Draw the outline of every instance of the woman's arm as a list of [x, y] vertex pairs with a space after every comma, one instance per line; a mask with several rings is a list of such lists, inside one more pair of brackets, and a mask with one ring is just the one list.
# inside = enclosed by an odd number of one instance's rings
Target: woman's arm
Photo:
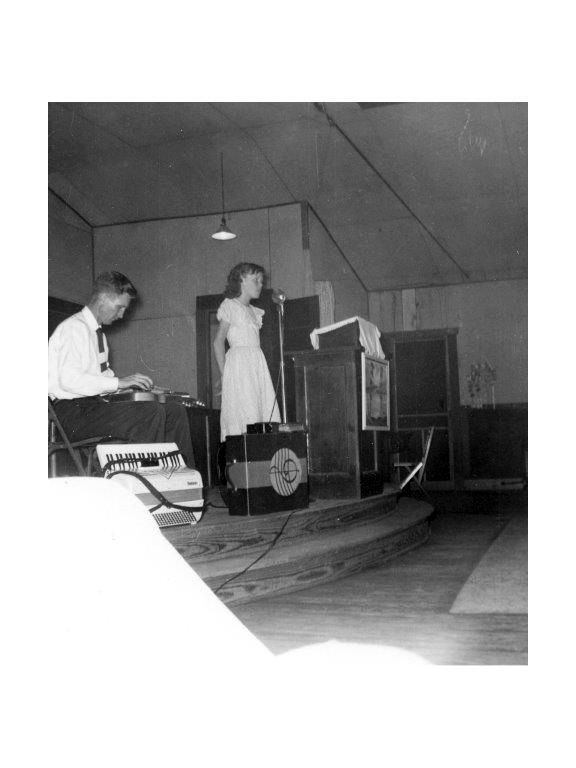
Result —
[[223, 375], [225, 360], [225, 342], [230, 323], [221, 319], [213, 345], [216, 359], [221, 375]]

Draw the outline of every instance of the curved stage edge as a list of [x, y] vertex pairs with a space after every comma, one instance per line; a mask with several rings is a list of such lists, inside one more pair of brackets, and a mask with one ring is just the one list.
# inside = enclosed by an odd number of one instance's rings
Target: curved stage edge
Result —
[[[165, 528], [161, 531], [192, 568], [217, 594], [225, 604], [236, 604], [249, 602], [258, 598], [301, 590], [381, 565], [388, 560], [424, 543], [430, 535], [430, 520], [434, 510], [430, 504], [408, 497], [398, 498], [398, 490], [394, 489], [363, 499], [346, 499], [314, 501], [308, 508], [251, 517], [230, 517], [225, 509], [208, 508], [199, 524], [193, 526]], [[284, 525], [284, 529], [273, 547], [266, 552]]]

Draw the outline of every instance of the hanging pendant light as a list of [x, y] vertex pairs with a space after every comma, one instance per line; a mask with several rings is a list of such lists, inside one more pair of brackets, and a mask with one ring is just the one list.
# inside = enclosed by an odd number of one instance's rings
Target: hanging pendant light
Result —
[[223, 154], [223, 153], [221, 153], [221, 183], [222, 205], [222, 216], [220, 228], [215, 233], [211, 235], [212, 238], [218, 240], [228, 240], [236, 238], [236, 235], [228, 227], [226, 222], [225, 213], [224, 184]]

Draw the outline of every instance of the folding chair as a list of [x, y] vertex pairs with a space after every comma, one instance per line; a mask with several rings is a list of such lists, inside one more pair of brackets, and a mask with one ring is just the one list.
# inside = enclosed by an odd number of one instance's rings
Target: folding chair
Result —
[[[429, 430], [425, 443], [422, 458], [419, 462], [407, 461], [394, 461], [394, 468], [398, 471], [399, 481], [399, 489], [402, 490], [410, 481], [414, 481], [425, 495], [428, 496], [428, 494], [421, 484], [424, 474], [432, 440], [435, 428], [433, 425]], [[399, 474], [403, 471], [407, 472], [403, 480]]]
[[[77, 470], [81, 476], [90, 476], [92, 471], [92, 463], [94, 451], [97, 444], [110, 439], [110, 436], [99, 436], [77, 441], [70, 441], [57, 415], [50, 398], [48, 398], [48, 439], [49, 477], [57, 477], [57, 470], [56, 453], [60, 451], [66, 451], [71, 458]], [[83, 449], [87, 455], [83, 457]]]

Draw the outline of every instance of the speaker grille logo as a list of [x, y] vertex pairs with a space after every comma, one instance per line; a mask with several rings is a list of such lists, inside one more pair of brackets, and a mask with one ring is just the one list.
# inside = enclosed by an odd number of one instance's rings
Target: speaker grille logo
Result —
[[289, 496], [295, 493], [301, 481], [302, 475], [302, 471], [300, 461], [294, 452], [288, 448], [281, 448], [273, 454], [270, 464], [270, 477], [271, 483], [275, 491], [280, 495], [285, 496]]

